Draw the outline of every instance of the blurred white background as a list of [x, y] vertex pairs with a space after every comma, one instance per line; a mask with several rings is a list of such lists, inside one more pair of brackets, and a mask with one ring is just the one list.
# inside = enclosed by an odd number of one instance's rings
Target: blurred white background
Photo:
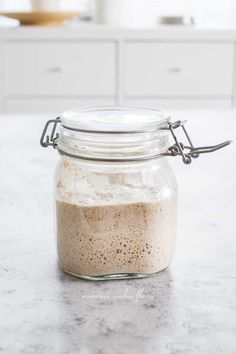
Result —
[[[4, 28], [10, 25], [20, 25], [17, 21], [2, 16], [0, 30], [0, 112], [19, 113], [60, 112], [73, 106], [96, 105], [137, 105], [167, 109], [188, 108], [192, 109], [205, 108], [230, 108], [236, 105], [236, 0], [95, 0], [43, 0], [44, 7], [41, 14], [31, 12], [31, 0], [0, 0], [0, 11], [27, 12], [26, 16], [40, 15], [45, 16], [45, 5], [51, 16], [48, 5], [53, 4], [57, 16], [62, 16], [63, 12], [72, 11], [71, 19], [52, 26], [23, 26], [12, 31]], [[195, 26], [158, 26], [158, 19], [162, 16], [182, 16], [194, 18]], [[73, 11], [81, 13], [80, 19]]]
[[[200, 26], [221, 26], [225, 27], [232, 26], [236, 26], [236, 0], [174, 0], [176, 1], [168, 0], [117, 0], [123, 8], [124, 15], [123, 17], [124, 25], [141, 25], [139, 26], [155, 25], [157, 17], [161, 15], [191, 15], [196, 19], [196, 23]], [[69, 10], [75, 9], [77, 10], [88, 11], [89, 13], [93, 13], [94, 5], [95, 0], [61, 0], [60, 5], [62, 9]], [[20, 10], [30, 10], [30, 0], [0, 0], [1, 11]]]

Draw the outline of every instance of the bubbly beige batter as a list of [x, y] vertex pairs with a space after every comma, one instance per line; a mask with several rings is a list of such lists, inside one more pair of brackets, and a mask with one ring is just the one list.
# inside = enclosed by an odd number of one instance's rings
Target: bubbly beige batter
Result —
[[156, 202], [149, 202], [131, 203], [115, 205], [85, 205], [73, 204], [69, 202], [57, 201], [57, 227], [58, 249], [59, 261], [62, 268], [66, 271], [80, 275], [93, 276], [127, 273], [144, 273], [148, 274], [157, 272], [165, 268], [169, 265], [173, 255], [175, 244], [175, 223], [171, 222], [174, 216], [170, 198], [166, 197]]

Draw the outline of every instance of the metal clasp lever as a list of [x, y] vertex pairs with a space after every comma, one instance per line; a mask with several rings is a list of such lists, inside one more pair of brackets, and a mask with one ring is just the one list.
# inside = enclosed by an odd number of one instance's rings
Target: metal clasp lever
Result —
[[[57, 119], [50, 120], [47, 122], [43, 130], [42, 135], [40, 141], [41, 146], [44, 147], [53, 146], [53, 148], [56, 148], [57, 144], [57, 141], [59, 137], [59, 134], [55, 132], [58, 124], [61, 123], [60, 117], [55, 118]], [[47, 131], [48, 129], [51, 124], [53, 124], [53, 126], [50, 134], [48, 136]]]
[[[195, 147], [194, 147], [192, 142], [188, 134], [184, 125], [187, 121], [177, 121], [172, 123], [172, 122], [168, 123], [168, 128], [165, 129], [169, 129], [175, 142], [175, 144], [174, 144], [168, 148], [168, 152], [167, 155], [172, 156], [178, 156], [176, 155], [182, 156], [182, 159], [185, 164], [189, 164], [192, 162], [192, 158], [198, 158], [200, 154], [213, 152], [222, 148], [230, 144], [232, 141], [229, 140], [219, 144], [211, 146]], [[187, 146], [178, 140], [175, 134], [174, 129], [181, 127], [187, 140], [189, 144]]]

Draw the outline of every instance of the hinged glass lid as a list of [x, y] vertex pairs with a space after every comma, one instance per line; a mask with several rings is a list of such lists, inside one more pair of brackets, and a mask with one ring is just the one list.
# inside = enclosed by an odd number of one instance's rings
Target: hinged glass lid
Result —
[[[177, 121], [171, 122], [169, 115], [159, 110], [133, 107], [95, 107], [97, 108], [77, 109], [64, 112], [61, 116], [53, 120], [49, 120], [46, 124], [42, 134], [40, 142], [43, 147], [54, 146], [60, 153], [71, 157], [99, 161], [136, 161], [152, 159], [163, 156], [180, 156], [185, 164], [190, 164], [193, 158], [197, 158], [200, 154], [213, 152], [230, 144], [230, 140], [216, 145], [210, 146], [194, 147], [184, 125], [185, 121]], [[83, 155], [83, 151], [87, 150], [89, 144], [91, 149], [100, 145], [104, 146], [107, 154], [103, 156], [95, 156]], [[134, 154], [128, 157], [126, 153], [121, 152], [121, 148], [125, 151], [133, 150], [139, 148], [142, 143], [146, 143], [145, 152], [140, 155]], [[180, 141], [176, 134], [178, 127], [182, 132], [183, 141]], [[172, 145], [168, 144], [168, 133], [170, 132], [174, 142]], [[73, 148], [69, 150], [66, 148], [69, 141], [74, 141]], [[81, 149], [81, 142], [86, 142], [87, 146]], [[49, 135], [47, 132], [51, 124], [53, 126]], [[58, 133], [57, 129], [58, 124], [60, 128]]]
[[63, 113], [60, 118], [63, 127], [77, 131], [105, 133], [112, 133], [116, 134], [121, 133], [139, 133], [151, 131], [155, 131], [166, 126], [170, 119], [169, 115], [159, 110], [142, 108], [132, 107], [94, 107], [96, 108], [76, 109], [70, 110]]

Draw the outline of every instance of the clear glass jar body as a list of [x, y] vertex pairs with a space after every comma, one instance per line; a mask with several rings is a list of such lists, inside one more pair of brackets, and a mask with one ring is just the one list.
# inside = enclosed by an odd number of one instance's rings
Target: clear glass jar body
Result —
[[98, 280], [143, 277], [152, 275], [168, 267], [172, 259], [175, 249], [176, 236], [177, 186], [173, 172], [166, 157], [161, 157], [144, 161], [133, 161], [111, 162], [83, 160], [62, 155], [58, 163], [55, 175], [56, 223], [57, 245], [59, 264], [64, 271], [75, 276], [91, 280]]

